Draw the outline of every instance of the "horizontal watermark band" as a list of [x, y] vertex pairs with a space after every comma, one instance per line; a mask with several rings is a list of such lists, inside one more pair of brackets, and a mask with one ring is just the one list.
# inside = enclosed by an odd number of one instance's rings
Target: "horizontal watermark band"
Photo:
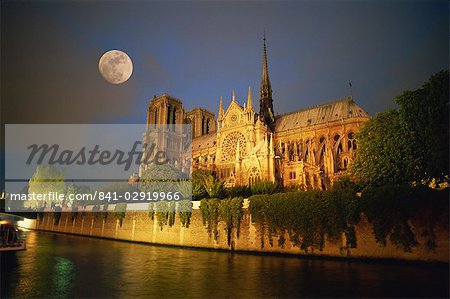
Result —
[[[126, 183], [115, 183], [107, 185], [99, 186], [93, 189], [73, 184], [67, 186], [62, 182], [39, 182], [31, 183], [28, 188], [23, 188], [23, 192], [7, 193], [5, 210], [12, 212], [30, 212], [49, 211], [55, 211], [64, 208], [83, 208], [87, 206], [91, 206], [123, 204], [131, 204], [134, 210], [138, 210], [142, 209], [142, 205], [135, 204], [150, 204], [162, 202], [170, 202], [191, 201], [192, 197], [192, 184], [190, 180], [182, 180], [174, 182], [143, 182], [133, 185]], [[5, 185], [10, 188], [10, 182]]]

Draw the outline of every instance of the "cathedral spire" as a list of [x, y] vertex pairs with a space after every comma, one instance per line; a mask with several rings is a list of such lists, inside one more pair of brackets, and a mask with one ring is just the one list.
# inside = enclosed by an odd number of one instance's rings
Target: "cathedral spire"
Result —
[[247, 107], [248, 111], [253, 111], [252, 97], [251, 88], [249, 85], [248, 92]]
[[233, 89], [232, 94], [232, 101], [235, 102], [236, 102], [236, 99], [235, 92]]
[[265, 123], [272, 131], [274, 128], [274, 124], [275, 120], [273, 112], [273, 105], [272, 92], [271, 85], [268, 72], [267, 53], [265, 31], [263, 40], [264, 44], [263, 53], [263, 66], [261, 82], [260, 91], [260, 117], [263, 123]]
[[265, 32], [264, 31], [263, 45], [264, 43], [263, 52], [263, 66], [261, 84], [261, 94], [263, 91], [266, 92], [271, 98], [271, 93], [272, 93], [270, 81], [268, 73], [267, 53], [266, 44]]

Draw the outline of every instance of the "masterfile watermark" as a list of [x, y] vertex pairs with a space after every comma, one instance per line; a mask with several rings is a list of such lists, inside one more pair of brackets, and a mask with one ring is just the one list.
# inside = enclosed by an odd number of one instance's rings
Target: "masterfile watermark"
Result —
[[174, 202], [190, 200], [192, 196], [192, 185], [190, 180], [192, 160], [191, 148], [192, 133], [190, 125], [151, 125], [147, 124], [129, 125], [82, 124], [70, 125], [9, 125], [5, 125], [5, 177], [6, 207], [7, 211], [23, 211], [62, 208], [91, 205], [95, 206], [125, 203], [134, 211], [140, 202], [140, 208], [159, 202]]
[[[126, 152], [119, 150], [112, 151], [108, 150], [101, 150], [100, 145], [96, 145], [90, 150], [83, 147], [78, 151], [63, 149], [57, 144], [50, 145], [46, 144], [32, 144], [27, 147], [30, 151], [26, 164], [30, 165], [35, 161], [38, 165], [45, 163], [49, 165], [70, 165], [74, 164], [81, 165], [107, 165], [113, 163], [124, 166], [124, 170], [128, 171], [133, 164], [138, 166], [142, 163], [149, 164], [154, 163], [158, 165], [166, 164], [169, 161], [165, 151], [161, 150], [156, 150], [156, 143], [150, 145], [144, 144], [140, 141], [135, 141], [130, 151]], [[138, 150], [139, 146], [143, 148], [143, 151]]]

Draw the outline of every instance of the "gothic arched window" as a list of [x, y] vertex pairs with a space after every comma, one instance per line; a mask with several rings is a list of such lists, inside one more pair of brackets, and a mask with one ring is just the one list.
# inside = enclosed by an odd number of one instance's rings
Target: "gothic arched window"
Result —
[[354, 138], [354, 134], [353, 132], [349, 132], [347, 136], [348, 137], [347, 146], [347, 150], [350, 151], [355, 149], [354, 146], [355, 145]]
[[346, 157], [344, 157], [343, 162], [343, 168], [346, 169], [347, 169], [348, 163], [348, 158]]

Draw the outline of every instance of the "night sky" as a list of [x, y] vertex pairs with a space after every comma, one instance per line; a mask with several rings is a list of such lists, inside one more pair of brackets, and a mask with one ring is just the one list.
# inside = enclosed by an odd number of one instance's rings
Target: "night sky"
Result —
[[[447, 1], [309, 1], [223, 2], [84, 1], [27, 1], [21, 2], [1, 1], [1, 79], [2, 123], [140, 123], [145, 121], [145, 110], [148, 102], [155, 94], [168, 93], [184, 101], [185, 109], [201, 106], [217, 114], [219, 98], [223, 95], [225, 107], [231, 100], [232, 89], [236, 90], [238, 100], [243, 104], [250, 84], [253, 90], [253, 99], [258, 101], [262, 61], [262, 34], [266, 30], [268, 51], [269, 73], [272, 83], [275, 113], [280, 114], [348, 96], [350, 92], [348, 81], [352, 82], [354, 99], [371, 114], [395, 107], [395, 96], [408, 89], [416, 89], [433, 74], [448, 67], [449, 7]], [[121, 49], [128, 53], [134, 64], [134, 72], [129, 81], [120, 85], [113, 85], [106, 82], [98, 72], [98, 60], [103, 53], [111, 49]]]

